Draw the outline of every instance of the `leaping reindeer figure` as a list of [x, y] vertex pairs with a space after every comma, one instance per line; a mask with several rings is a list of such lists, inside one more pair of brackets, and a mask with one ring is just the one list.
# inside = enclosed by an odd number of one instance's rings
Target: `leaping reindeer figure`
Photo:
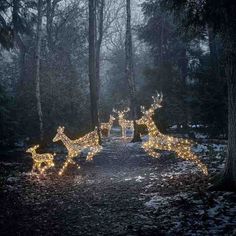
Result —
[[186, 139], [174, 137], [167, 135], [162, 134], [158, 129], [155, 124], [152, 118], [156, 109], [161, 107], [161, 104], [163, 99], [163, 95], [157, 93], [157, 95], [152, 97], [154, 101], [149, 109], [145, 110], [144, 106], [141, 106], [141, 111], [143, 115], [141, 119], [137, 120], [137, 124], [145, 124], [147, 127], [149, 135], [149, 140], [143, 143], [142, 147], [149, 155], [156, 158], [161, 155], [155, 151], [156, 149], [163, 150], [167, 150], [175, 153], [178, 157], [183, 159], [193, 161], [201, 169], [203, 173], [207, 175], [208, 173], [207, 167], [205, 166], [191, 150], [192, 146], [195, 145], [193, 141]]
[[[87, 161], [91, 161], [96, 153], [99, 152], [102, 148], [99, 144], [99, 140], [97, 132], [97, 128], [93, 131], [78, 139], [74, 140], [69, 139], [64, 133], [64, 127], [59, 126], [57, 130], [57, 135], [53, 138], [53, 142], [59, 141], [60, 139], [65, 146], [68, 152], [67, 159], [63, 166], [59, 172], [59, 175], [62, 175], [69, 163], [74, 164], [76, 164], [73, 158], [80, 155], [83, 149], [89, 148], [89, 151], [86, 159]], [[77, 167], [80, 168], [80, 166]]]
[[101, 130], [107, 129], [108, 131], [108, 138], [110, 136], [110, 132], [114, 121], [115, 119], [111, 114], [108, 122], [109, 123], [101, 123]]
[[[54, 157], [56, 154], [47, 153], [41, 154], [36, 153], [36, 149], [40, 146], [38, 145], [36, 145], [32, 147], [27, 149], [26, 152], [30, 153], [32, 154], [33, 164], [32, 171], [30, 172], [35, 172], [33, 171], [37, 170], [42, 174], [49, 168], [54, 166]], [[44, 166], [41, 165], [45, 164], [44, 165]]]
[[126, 138], [126, 129], [129, 128], [132, 130], [133, 133], [134, 129], [133, 121], [129, 120], [127, 120], [124, 118], [125, 114], [126, 113], [131, 110], [128, 108], [124, 109], [126, 110], [120, 111], [119, 111], [115, 109], [113, 109], [113, 112], [118, 114], [118, 122], [121, 127], [122, 131], [122, 138]]

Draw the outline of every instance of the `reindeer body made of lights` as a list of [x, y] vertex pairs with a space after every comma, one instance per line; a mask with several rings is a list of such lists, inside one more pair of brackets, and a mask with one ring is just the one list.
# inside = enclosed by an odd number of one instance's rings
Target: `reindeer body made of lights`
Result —
[[127, 120], [124, 118], [125, 114], [126, 113], [131, 110], [128, 108], [124, 109], [126, 110], [120, 111], [119, 111], [115, 109], [113, 109], [113, 112], [118, 114], [118, 122], [121, 127], [122, 134], [122, 138], [126, 138], [126, 129], [131, 129], [133, 133], [134, 131], [134, 125], [132, 120]]
[[195, 143], [193, 141], [186, 139], [174, 137], [167, 135], [162, 134], [158, 129], [155, 124], [152, 117], [156, 109], [161, 107], [161, 104], [163, 99], [163, 95], [157, 93], [158, 96], [152, 97], [154, 101], [150, 108], [147, 110], [141, 105], [141, 111], [143, 115], [140, 120], [136, 120], [137, 124], [145, 124], [147, 127], [149, 135], [149, 140], [143, 143], [142, 147], [149, 155], [156, 158], [161, 155], [155, 151], [156, 149], [161, 150], [165, 150], [173, 152], [180, 158], [187, 160], [193, 161], [202, 171], [205, 175], [209, 174], [207, 168], [198, 158], [191, 150]]
[[[89, 133], [78, 139], [74, 140], [69, 139], [64, 133], [64, 127], [58, 127], [56, 136], [53, 138], [53, 142], [58, 142], [60, 139], [65, 146], [68, 152], [67, 158], [63, 166], [59, 172], [59, 175], [62, 175], [69, 163], [74, 164], [76, 164], [73, 158], [80, 155], [83, 149], [85, 149], [89, 148], [89, 151], [86, 158], [87, 161], [91, 161], [97, 152], [98, 153], [102, 148], [103, 147], [99, 145], [99, 139], [97, 131], [97, 129]], [[77, 167], [80, 168], [80, 166]]]
[[38, 145], [36, 145], [32, 147], [27, 149], [26, 152], [30, 153], [32, 154], [33, 164], [32, 171], [30, 172], [33, 172], [37, 170], [42, 174], [49, 168], [54, 166], [54, 156], [57, 154], [46, 153], [40, 154], [36, 153], [36, 149], [40, 146]]
[[111, 114], [108, 122], [109, 123], [101, 123], [100, 128], [101, 126], [101, 130], [107, 129], [108, 131], [108, 136], [107, 134], [108, 138], [110, 136], [110, 132], [114, 121], [115, 120], [115, 116], [114, 118]]

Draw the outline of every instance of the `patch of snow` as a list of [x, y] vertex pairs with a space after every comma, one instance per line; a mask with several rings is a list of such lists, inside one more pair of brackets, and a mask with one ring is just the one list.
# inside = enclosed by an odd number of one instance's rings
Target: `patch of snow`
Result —
[[156, 195], [152, 197], [149, 201], [144, 204], [147, 207], [157, 209], [160, 207], [164, 207], [170, 205], [171, 203], [172, 202], [179, 199], [186, 198], [187, 194], [185, 193], [180, 193], [178, 194], [177, 194], [173, 196], [164, 196]]
[[16, 177], [8, 177], [7, 180], [8, 183], [14, 183], [18, 181], [20, 179]]
[[141, 136], [142, 142], [144, 142], [149, 140], [149, 135], [143, 135]]
[[226, 150], [227, 146], [228, 145], [222, 144], [198, 144], [192, 148], [192, 152], [193, 151], [197, 153], [205, 153], [211, 150], [213, 150], [215, 152], [224, 152]]
[[128, 181], [132, 180], [132, 178], [126, 178], [123, 180]]
[[156, 180], [157, 179], [157, 175], [153, 173], [150, 173], [149, 177], [151, 181], [152, 180]]
[[194, 132], [195, 138], [204, 139], [206, 139], [208, 136], [204, 134], [196, 132]]
[[188, 161], [180, 161], [182, 162], [178, 162], [176, 166], [175, 164], [172, 168], [172, 171], [168, 173], [167, 171], [166, 176], [167, 174], [174, 175], [180, 175], [184, 173], [184, 174], [189, 173], [193, 173], [197, 171], [198, 169], [194, 162]]
[[112, 126], [111, 131], [120, 132], [121, 130], [121, 128], [119, 127], [113, 127]]
[[136, 182], [142, 182], [143, 178], [144, 180], [145, 178], [146, 177], [139, 176], [135, 177]]
[[152, 188], [151, 187], [155, 184], [148, 184], [150, 185], [146, 185], [145, 188], [146, 189]]
[[174, 125], [169, 128], [174, 130], [175, 129], [177, 129], [177, 125]]
[[9, 166], [22, 165], [21, 163], [14, 162], [8, 163], [10, 162], [0, 162], [0, 164], [5, 166]]
[[195, 128], [206, 127], [204, 125], [200, 124], [188, 124], [188, 127]]
[[192, 151], [196, 153], [204, 153], [208, 151], [208, 147], [206, 145], [202, 144], [198, 144], [192, 148]]
[[212, 144], [212, 147], [215, 152], [221, 152], [226, 150], [227, 146], [228, 145], [222, 144]]
[[224, 206], [220, 204], [217, 204], [216, 206], [207, 210], [208, 214], [210, 217], [214, 217], [218, 215], [220, 212], [220, 210], [224, 208]]

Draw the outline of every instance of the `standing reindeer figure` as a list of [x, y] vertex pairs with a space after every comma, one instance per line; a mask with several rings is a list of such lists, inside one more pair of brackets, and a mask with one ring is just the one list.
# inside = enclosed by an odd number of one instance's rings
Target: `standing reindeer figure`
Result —
[[32, 147], [27, 149], [26, 152], [30, 153], [32, 154], [33, 164], [32, 171], [30, 172], [35, 172], [33, 171], [37, 170], [42, 174], [49, 168], [54, 166], [54, 157], [56, 154], [47, 153], [41, 154], [36, 153], [36, 149], [40, 146], [38, 145], [36, 145]]
[[163, 150], [167, 150], [175, 153], [180, 158], [187, 160], [193, 161], [202, 171], [205, 175], [209, 174], [207, 168], [198, 158], [191, 150], [194, 143], [193, 141], [181, 138], [174, 137], [167, 135], [162, 134], [158, 129], [155, 124], [152, 118], [156, 109], [161, 107], [161, 104], [163, 99], [163, 95], [157, 93], [157, 95], [152, 97], [154, 101], [150, 108], [147, 110], [141, 105], [141, 111], [143, 115], [141, 119], [137, 120], [137, 124], [145, 124], [147, 127], [149, 135], [149, 140], [143, 143], [142, 147], [149, 155], [156, 158], [161, 155], [155, 151], [156, 149]]
[[[64, 127], [59, 126], [57, 130], [57, 135], [53, 138], [53, 142], [59, 141], [60, 139], [65, 146], [68, 152], [67, 159], [60, 171], [59, 170], [59, 175], [62, 175], [69, 163], [74, 164], [76, 164], [74, 160], [73, 160], [75, 157], [80, 155], [83, 149], [89, 148], [89, 151], [86, 160], [91, 161], [96, 153], [100, 151], [102, 148], [99, 144], [99, 138], [97, 132], [97, 128], [93, 131], [78, 139], [74, 140], [69, 139], [64, 133]], [[80, 166], [77, 167], [80, 168]]]
[[113, 112], [118, 114], [118, 122], [121, 127], [122, 133], [122, 138], [126, 138], [126, 129], [128, 129], [128, 128], [132, 130], [133, 133], [134, 129], [133, 121], [129, 120], [127, 120], [124, 118], [125, 114], [126, 113], [131, 110], [128, 108], [124, 109], [126, 110], [120, 111], [119, 111], [115, 109], [113, 109]]
[[108, 138], [110, 136], [110, 132], [114, 121], [115, 119], [111, 114], [108, 122], [109, 123], [101, 123], [101, 130], [107, 129], [108, 131]]

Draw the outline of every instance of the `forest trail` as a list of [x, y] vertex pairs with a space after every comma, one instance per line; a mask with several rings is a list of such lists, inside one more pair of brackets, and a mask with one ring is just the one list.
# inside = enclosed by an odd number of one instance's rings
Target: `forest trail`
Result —
[[[220, 197], [216, 194], [204, 193], [207, 186], [207, 179], [197, 169], [194, 164], [164, 155], [158, 159], [151, 158], [143, 151], [139, 143], [131, 144], [127, 138], [126, 142], [120, 138], [115, 137], [105, 140], [103, 150], [89, 163], [81, 160], [81, 170], [70, 167], [62, 178], [55, 173], [50, 173], [41, 179], [24, 172], [23, 163], [18, 163], [18, 167], [13, 167], [18, 174], [13, 177], [8, 177], [5, 181], [1, 197], [5, 200], [1, 206], [0, 219], [1, 235], [13, 235], [17, 233], [24, 235], [154, 235], [161, 235], [167, 232], [172, 233], [194, 232], [197, 230], [204, 235], [211, 229], [211, 217], [206, 221], [208, 212], [202, 212], [205, 208], [210, 209], [215, 207], [214, 202], [209, 206], [208, 199]], [[233, 214], [231, 224], [223, 225], [217, 234], [227, 227], [228, 232], [233, 232]], [[231, 204], [226, 195], [226, 204]], [[226, 211], [229, 218], [233, 213]], [[225, 211], [221, 211], [223, 221]]]

